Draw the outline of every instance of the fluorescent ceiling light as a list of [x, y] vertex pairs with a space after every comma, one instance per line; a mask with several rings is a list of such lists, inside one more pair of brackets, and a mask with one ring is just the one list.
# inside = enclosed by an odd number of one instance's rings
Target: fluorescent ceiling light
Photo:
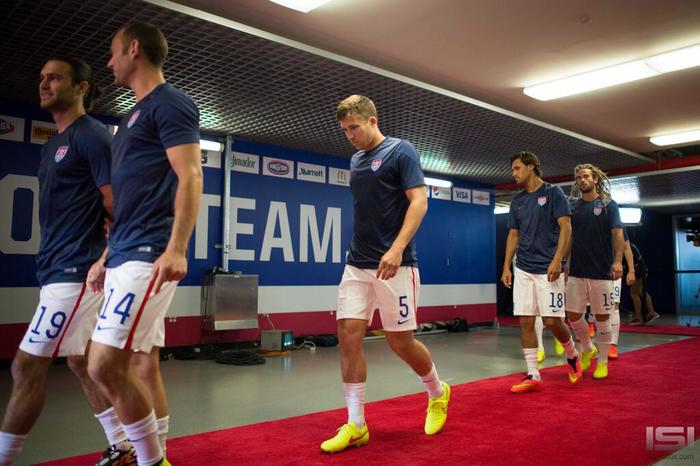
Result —
[[536, 99], [546, 101], [637, 80], [643, 79], [665, 73], [675, 71], [700, 65], [700, 44], [690, 47], [660, 54], [630, 62], [616, 65], [525, 88], [523, 92], [527, 95]]
[[641, 219], [642, 212], [640, 208], [620, 208], [619, 210], [621, 219], [624, 224], [639, 224]]
[[700, 65], [700, 45], [689, 47], [661, 54], [648, 58], [646, 61], [648, 65], [660, 73], [670, 72], [692, 67]]
[[286, 7], [292, 9], [305, 13], [317, 8], [331, 0], [270, 0], [273, 2]]
[[202, 139], [200, 139], [200, 149], [203, 150], [220, 152], [223, 150], [223, 146], [220, 142]]
[[671, 134], [656, 136], [650, 138], [650, 142], [656, 145], [661, 146], [671, 145], [676, 144], [700, 140], [700, 129]]
[[433, 178], [427, 177], [424, 178], [426, 184], [430, 186], [449, 188], [453, 186], [453, 184], [451, 181]]
[[498, 206], [494, 207], [494, 214], [497, 215], [501, 214], [505, 214], [509, 213], [510, 209], [510, 207], [508, 206]]

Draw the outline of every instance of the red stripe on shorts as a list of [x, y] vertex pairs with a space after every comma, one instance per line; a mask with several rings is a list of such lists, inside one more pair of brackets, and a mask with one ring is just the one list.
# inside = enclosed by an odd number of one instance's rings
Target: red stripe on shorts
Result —
[[415, 268], [411, 266], [412, 278], [413, 293], [414, 309], [414, 315], [417, 323], [417, 306], [416, 291], [415, 272]]
[[79, 296], [76, 302], [65, 327], [54, 351], [52, 357], [56, 358], [59, 352], [60, 347], [63, 340], [74, 317], [76, 312], [79, 307], [83, 297], [86, 290], [86, 283], [84, 282]]
[[127, 340], [125, 344], [125, 350], [130, 350], [132, 342], [134, 337], [135, 331], [140, 320], [143, 310], [150, 295], [155, 282], [155, 276], [150, 282], [147, 289], [146, 293], [140, 307], [137, 313], [133, 324], [128, 336]]

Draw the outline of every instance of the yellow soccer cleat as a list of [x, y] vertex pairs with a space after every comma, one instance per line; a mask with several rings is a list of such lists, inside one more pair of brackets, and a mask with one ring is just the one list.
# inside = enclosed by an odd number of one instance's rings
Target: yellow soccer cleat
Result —
[[564, 347], [563, 346], [559, 340], [555, 338], [554, 340], [555, 342], [555, 348], [554, 350], [556, 355], [559, 356], [563, 355], [564, 351]]
[[599, 361], [596, 366], [593, 376], [594, 379], [602, 379], [607, 378], [608, 374], [608, 366], [606, 362], [601, 362]]
[[442, 396], [434, 398], [429, 398], [429, 403], [426, 412], [426, 416], [424, 430], [427, 435], [433, 435], [438, 433], [443, 427], [447, 418], [447, 411], [450, 394], [450, 386], [444, 382], [441, 382], [444, 392]]
[[546, 356], [546, 355], [543, 349], [538, 349], [537, 352], [537, 361], [538, 363], [542, 363], [545, 360]]
[[587, 371], [590, 368], [592, 359], [596, 359], [598, 351], [596, 346], [594, 345], [592, 351], [583, 351], [581, 355], [581, 366], [583, 372]]
[[321, 448], [324, 452], [331, 453], [341, 452], [347, 448], [353, 446], [359, 447], [368, 443], [369, 439], [369, 434], [366, 422], [360, 430], [354, 423], [343, 424], [337, 431], [337, 434], [332, 438], [325, 441], [321, 444]]

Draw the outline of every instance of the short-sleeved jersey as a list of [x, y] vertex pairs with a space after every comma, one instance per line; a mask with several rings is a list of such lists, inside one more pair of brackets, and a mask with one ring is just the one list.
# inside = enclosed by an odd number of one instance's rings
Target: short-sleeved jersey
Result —
[[100, 257], [106, 245], [104, 226], [105, 213], [99, 188], [110, 183], [110, 173], [111, 157], [110, 153], [111, 135], [101, 123], [86, 114], [77, 119], [61, 133], [54, 136], [42, 146], [39, 170], [39, 215], [41, 231], [40, 247], [36, 257], [38, 282], [42, 286], [53, 283], [78, 283], [84, 281], [91, 265]]
[[560, 230], [558, 219], [571, 214], [567, 199], [560, 187], [546, 182], [537, 190], [530, 193], [524, 190], [517, 194], [511, 202], [508, 223], [508, 229], [519, 230], [519, 237], [516, 261], [516, 266], [526, 272], [536, 274], [546, 274], [549, 265], [553, 259], [557, 249]]
[[[350, 187], [353, 195], [354, 207], [354, 228], [347, 263], [359, 268], [377, 268], [382, 257], [392, 245], [402, 226], [410, 202], [406, 196], [405, 191], [425, 184], [418, 153], [410, 142], [396, 138], [386, 137], [378, 146], [368, 152], [360, 151], [353, 155], [350, 165]], [[403, 251], [402, 266], [417, 266], [417, 259], [415, 243], [413, 238]]]
[[127, 261], [138, 261], [153, 262], [164, 252], [170, 237], [174, 216], [174, 203], [178, 181], [167, 156], [166, 149], [180, 145], [199, 142], [199, 112], [192, 100], [184, 93], [166, 83], [158, 86], [135, 105], [121, 121], [112, 146], [112, 185], [114, 197], [115, 218], [110, 233], [107, 267], [115, 267]]
[[570, 261], [570, 276], [600, 280], [611, 279], [610, 272], [614, 257], [614, 244], [612, 238], [612, 230], [622, 228], [618, 205], [614, 200], [598, 198], [592, 201], [579, 199], [572, 203], [572, 249]]

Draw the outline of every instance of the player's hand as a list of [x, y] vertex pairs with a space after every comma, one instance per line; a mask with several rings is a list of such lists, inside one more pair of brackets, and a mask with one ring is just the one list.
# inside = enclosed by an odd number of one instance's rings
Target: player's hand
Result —
[[611, 276], [613, 280], [615, 280], [621, 277], [623, 273], [623, 269], [621, 261], [617, 261], [612, 263], [611, 270]]
[[376, 277], [382, 280], [387, 280], [396, 276], [398, 270], [401, 265], [404, 252], [391, 247], [381, 258], [376, 274]]
[[93, 292], [98, 293], [103, 292], [104, 288], [105, 275], [104, 258], [100, 258], [91, 266], [87, 274], [86, 283], [88, 289]]
[[629, 271], [626, 277], [626, 283], [629, 287], [630, 286], [635, 283], [636, 279], [635, 272], [631, 271]]
[[166, 251], [155, 261], [150, 280], [154, 282], [153, 289], [153, 294], [158, 293], [163, 283], [171, 281], [178, 281], [185, 277], [187, 273], [187, 260], [184, 253], [178, 253], [166, 249]]
[[503, 272], [501, 277], [501, 281], [504, 285], [505, 286], [510, 289], [512, 286], [512, 279], [513, 277], [510, 268], [505, 268]]
[[557, 280], [562, 272], [561, 261], [553, 260], [548, 267], [547, 272], [548, 281], [553, 282]]

